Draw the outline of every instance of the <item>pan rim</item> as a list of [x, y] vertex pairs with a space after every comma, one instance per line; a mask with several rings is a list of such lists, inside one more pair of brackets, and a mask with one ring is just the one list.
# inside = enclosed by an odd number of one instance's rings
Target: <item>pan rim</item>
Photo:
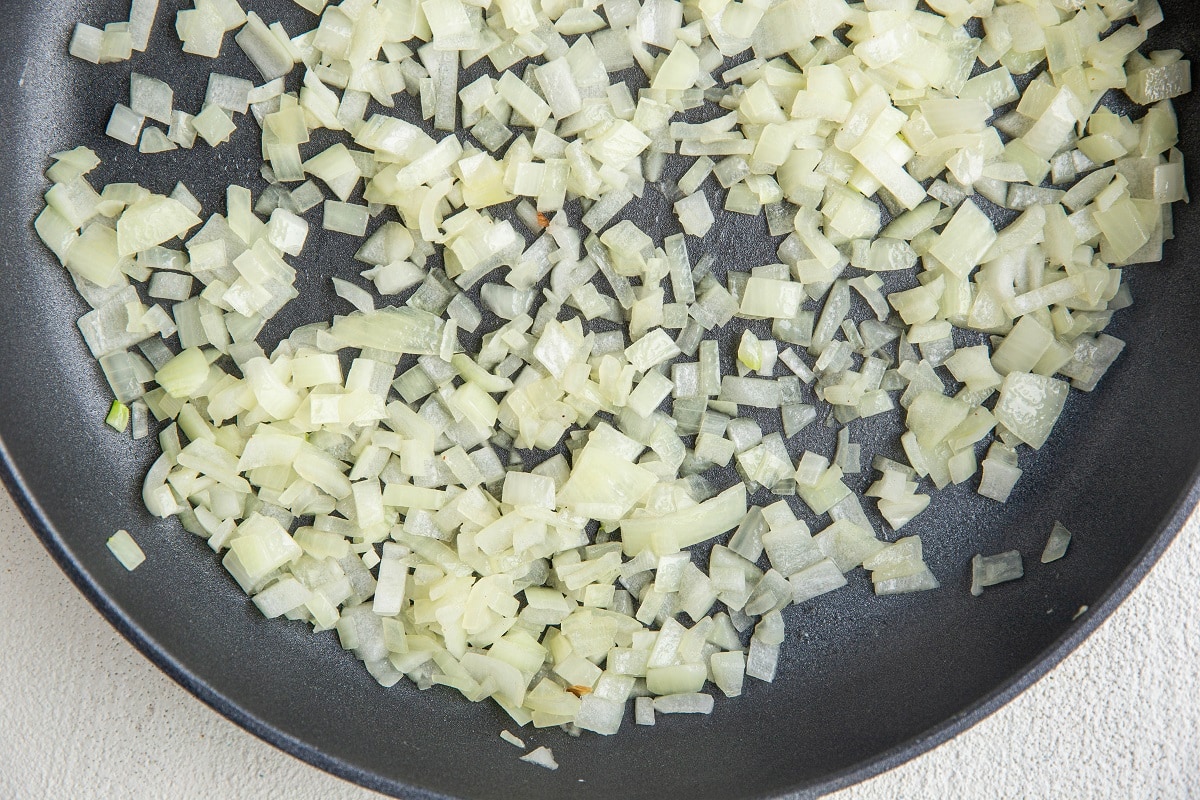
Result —
[[[1176, 538], [1200, 502], [1200, 466], [1188, 477], [1187, 488], [1170, 506], [1158, 529], [1097, 601], [1088, 607], [1087, 613], [1016, 673], [965, 709], [904, 742], [840, 770], [817, 783], [792, 786], [783, 793], [752, 795], [753, 800], [795, 800], [818, 797], [865, 781], [921, 756], [974, 726], [1016, 698], [1069, 656], [1118, 609], [1149, 573]], [[452, 797], [421, 786], [391, 780], [322, 751], [268, 723], [205, 683], [151, 637], [113, 602], [102, 586], [82, 569], [26, 485], [4, 441], [0, 437], [0, 479], [27, 522], [61, 570], [102, 617], [155, 666], [193, 696], [225, 718], [275, 748], [321, 770], [380, 794], [417, 800], [448, 800]]]

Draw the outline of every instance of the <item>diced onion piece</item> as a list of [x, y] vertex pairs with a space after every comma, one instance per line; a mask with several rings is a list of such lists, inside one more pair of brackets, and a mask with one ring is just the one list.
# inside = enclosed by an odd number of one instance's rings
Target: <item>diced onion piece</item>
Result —
[[324, 204], [323, 229], [363, 237], [369, 222], [369, 213], [367, 207], [355, 204], [326, 200]]
[[129, 31], [133, 50], [143, 52], [147, 49], [151, 33], [153, 29], [158, 11], [160, 0], [132, 0], [129, 19]]
[[660, 696], [654, 699], [654, 709], [657, 713], [668, 714], [711, 714], [714, 706], [714, 698], [710, 695], [702, 693], [685, 693]]
[[550, 748], [541, 746], [523, 756], [520, 760], [539, 766], [552, 771], [557, 770], [559, 766]]
[[141, 548], [126, 530], [119, 530], [107, 540], [107, 547], [127, 571], [133, 571], [145, 561], [146, 557]]
[[246, 24], [235, 37], [236, 42], [266, 81], [282, 77], [290, 72], [295, 63], [292, 53], [257, 14], [252, 11], [246, 14]]
[[193, 347], [182, 351], [155, 373], [154, 379], [170, 396], [180, 399], [188, 398], [207, 381], [209, 373], [209, 364], [204, 352], [198, 348]]
[[706, 197], [702, 192], [696, 192], [676, 202], [674, 206], [675, 212], [685, 232], [691, 235], [704, 237], [713, 226], [714, 218]]
[[1071, 533], [1061, 522], [1055, 521], [1053, 527], [1041, 556], [1041, 563], [1046, 564], [1059, 560], [1065, 555], [1072, 537]]
[[216, 147], [228, 140], [236, 130], [236, 125], [228, 113], [218, 105], [207, 105], [199, 114], [191, 120], [191, 125], [198, 135], [208, 143], [210, 147]]
[[92, 26], [82, 23], [76, 23], [69, 46], [69, 53], [73, 56], [94, 64], [99, 64], [102, 58], [103, 36], [103, 31]]
[[1027, 444], [1035, 449], [1040, 449], [1046, 442], [1065, 405], [1069, 388], [1066, 383], [1046, 376], [1023, 373], [1011, 373], [1005, 378], [994, 412], [997, 420]]
[[162, 81], [135, 72], [131, 74], [130, 109], [136, 114], [166, 124], [171, 124], [173, 111], [173, 91], [170, 86]]
[[972, 561], [972, 575], [971, 594], [975, 596], [981, 596], [984, 588], [1021, 578], [1024, 574], [1021, 556], [1018, 551], [1013, 550], [993, 556], [984, 556], [977, 554]]
[[123, 256], [136, 254], [185, 234], [201, 222], [197, 216], [180, 202], [168, 197], [151, 195], [126, 209], [117, 223], [117, 241], [118, 253]]
[[137, 145], [145, 118], [123, 104], [119, 103], [115, 105], [106, 130], [108, 136], [131, 146]]

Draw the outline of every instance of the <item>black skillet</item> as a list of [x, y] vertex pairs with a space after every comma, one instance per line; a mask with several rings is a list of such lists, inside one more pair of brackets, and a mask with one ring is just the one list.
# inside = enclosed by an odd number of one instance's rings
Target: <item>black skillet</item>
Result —
[[[236, 181], [260, 190], [257, 127], [247, 121], [226, 146], [142, 158], [102, 135], [109, 110], [127, 96], [129, 65], [96, 67], [66, 56], [71, 28], [79, 19], [94, 24], [125, 18], [129, 2], [0, 2], [7, 42], [0, 50], [0, 385], [0, 436], [6, 484], [53, 557], [110, 622], [174, 679], [221, 713], [282, 750], [367, 787], [403, 797], [753, 798], [811, 797], [889, 769], [964, 730], [1018, 694], [1068, 654], [1128, 595], [1175, 535], [1198, 497], [1195, 477], [1200, 456], [1200, 366], [1200, 288], [1192, 259], [1199, 223], [1194, 210], [1181, 206], [1164, 264], [1128, 270], [1136, 305], [1118, 314], [1111, 330], [1131, 345], [1095, 395], [1073, 394], [1051, 445], [1021, 461], [1026, 475], [1007, 506], [983, 500], [968, 485], [944, 491], [905, 533], [921, 533], [941, 590], [876, 600], [860, 570], [845, 589], [787, 612], [790, 634], [774, 686], [753, 682], [737, 702], [720, 701], [711, 717], [664, 718], [654, 729], [626, 724], [619, 736], [572, 738], [554, 729], [525, 735], [552, 747], [562, 767], [554, 774], [517, 761], [517, 751], [497, 737], [508, 721], [492, 705], [466, 703], [447, 689], [380, 688], [328, 633], [314, 638], [301, 624], [263, 620], [219, 568], [209, 548], [173, 523], [151, 520], [140, 505], [140, 481], [155, 452], [101, 426], [110, 396], [74, 325], [85, 308], [62, 269], [34, 238], [30, 223], [41, 203], [47, 154], [83, 143], [95, 147], [106, 162], [95, 182], [130, 179], [165, 193], [182, 177], [211, 212], [223, 210], [223, 187]], [[178, 2], [164, 0], [150, 51], [133, 59], [132, 68], [171, 81], [179, 108], [198, 111], [210, 69], [257, 78], [229, 37], [220, 63], [181, 55], [171, 29]], [[315, 232], [300, 266], [300, 295], [263, 334], [267, 344], [300, 322], [328, 318], [336, 309], [327, 276], [354, 277], [349, 237]], [[743, 269], [775, 259], [761, 223], [725, 221], [693, 253], [709, 248]], [[1027, 577], [974, 598], [968, 592], [970, 555], [1015, 548], [1026, 556]], [[1200, 8], [1183, 0], [1162, 0], [1169, 21], [1152, 36], [1154, 47], [1200, 51]], [[105, 539], [117, 528], [131, 528], [149, 556], [137, 573], [126, 573], [105, 549]], [[1055, 518], [1076, 533], [1067, 559], [1042, 567], [1036, 558]], [[296, 34], [315, 19], [288, 2], [250, 2]], [[638, 214], [645, 225], [670, 233], [666, 202], [649, 193]], [[1194, 99], [1179, 100], [1184, 152], [1194, 160]], [[894, 429], [856, 428], [855, 438], [894, 455]], [[829, 446], [810, 432], [800, 446]]]

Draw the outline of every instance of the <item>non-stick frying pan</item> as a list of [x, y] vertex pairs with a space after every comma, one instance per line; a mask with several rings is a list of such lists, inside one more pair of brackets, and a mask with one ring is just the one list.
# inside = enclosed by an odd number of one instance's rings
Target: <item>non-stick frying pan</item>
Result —
[[[262, 619], [218, 566], [209, 548], [173, 523], [151, 519], [140, 506], [140, 480], [155, 454], [151, 440], [135, 443], [101, 426], [110, 396], [74, 325], [85, 309], [65, 273], [34, 237], [30, 222], [40, 207], [47, 153], [87, 143], [106, 159], [98, 183], [133, 178], [162, 193], [182, 177], [211, 212], [223, 210], [223, 187], [236, 181], [260, 190], [257, 127], [247, 121], [226, 147], [144, 157], [102, 136], [110, 108], [127, 97], [129, 65], [99, 68], [67, 57], [69, 33], [77, 20], [98, 24], [124, 18], [129, 2], [0, 2], [6, 41], [0, 52], [0, 434], [5, 482], [52, 555], [107, 619], [166, 672], [211, 706], [259, 736], [306, 761], [374, 789], [406, 797], [746, 798], [811, 796], [889, 768], [961, 731], [1012, 698], [1072, 650], [1131, 590], [1166, 546], [1197, 499], [1196, 474], [1200, 451], [1200, 381], [1200, 284], [1192, 261], [1200, 227], [1195, 211], [1182, 206], [1164, 264], [1128, 270], [1136, 305], [1118, 314], [1111, 332], [1129, 341], [1127, 352], [1094, 395], [1073, 394], [1051, 444], [1022, 463], [1026, 475], [1006, 506], [982, 499], [967, 484], [937, 494], [929, 510], [914, 522], [941, 590], [877, 600], [860, 570], [846, 588], [786, 612], [790, 635], [774, 685], [753, 682], [738, 701], [719, 701], [712, 716], [663, 718], [653, 729], [627, 724], [618, 736], [572, 738], [554, 728], [530, 737], [552, 747], [562, 767], [554, 774], [518, 762], [514, 749], [496, 736], [508, 720], [491, 704], [471, 705], [441, 686], [422, 693], [406, 682], [384, 690], [328, 634], [314, 637], [302, 624]], [[170, 80], [178, 108], [199, 110], [210, 70], [257, 77], [230, 39], [220, 63], [181, 55], [170, 28], [178, 2], [164, 1], [150, 50], [134, 59], [131, 68]], [[263, 334], [268, 343], [301, 322], [328, 318], [336, 311], [327, 276], [355, 277], [350, 237], [314, 231], [296, 283], [301, 294]], [[774, 260], [763, 228], [724, 220], [701, 246], [744, 268]], [[974, 598], [968, 592], [970, 555], [1016, 548], [1026, 556], [1027, 576]], [[1153, 35], [1152, 45], [1200, 52], [1200, 8], [1182, 0], [1163, 0], [1168, 22]], [[136, 573], [126, 573], [105, 548], [105, 539], [118, 528], [133, 529], [149, 558]], [[1055, 518], [1076, 533], [1067, 559], [1042, 567], [1036, 557]], [[315, 19], [288, 1], [247, 3], [298, 33]], [[1193, 98], [1178, 101], [1185, 155], [1198, 157]], [[854, 434], [872, 451], [894, 451], [894, 429], [865, 426]], [[666, 204], [649, 196], [639, 213], [643, 226], [664, 230]]]

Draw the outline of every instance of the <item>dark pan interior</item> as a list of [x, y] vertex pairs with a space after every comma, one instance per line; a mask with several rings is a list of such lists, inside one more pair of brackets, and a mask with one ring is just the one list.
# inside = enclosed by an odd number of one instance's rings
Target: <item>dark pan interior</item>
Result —
[[[1173, 535], [1189, 506], [1200, 447], [1200, 353], [1192, 338], [1200, 323], [1200, 283], [1194, 276], [1193, 250], [1200, 245], [1195, 208], [1177, 209], [1177, 235], [1164, 264], [1130, 270], [1136, 306], [1119, 314], [1112, 330], [1131, 346], [1095, 395], [1073, 394], [1054, 441], [1035, 457], [1023, 457], [1026, 476], [1004, 507], [978, 497], [968, 485], [940, 493], [906, 533], [921, 533], [940, 591], [876, 600], [860, 570], [850, 587], [785, 613], [791, 634], [775, 685], [750, 682], [744, 698], [719, 702], [711, 717], [663, 717], [653, 729], [627, 724], [618, 736], [571, 738], [555, 729], [522, 735], [552, 747], [562, 767], [555, 774], [517, 762], [517, 751], [496, 736], [508, 720], [493, 705], [470, 705], [440, 687], [421, 693], [406, 682], [385, 691], [327, 634], [313, 638], [302, 624], [263, 620], [217, 565], [209, 548], [173, 523], [151, 520], [140, 504], [141, 477], [154, 456], [153, 444], [133, 442], [101, 426], [110, 396], [74, 325], [85, 308], [64, 272], [35, 239], [29, 223], [41, 204], [47, 153], [84, 143], [107, 159], [100, 181], [132, 175], [155, 191], [167, 191], [182, 176], [211, 212], [223, 210], [222, 189], [233, 181], [259, 189], [257, 127], [247, 121], [224, 148], [142, 157], [102, 136], [111, 105], [126, 98], [130, 65], [96, 67], [65, 56], [71, 28], [78, 19], [97, 24], [123, 18], [129, 2], [47, 3], [0, 0], [8, 36], [0, 54], [0, 393], [0, 436], [11, 488], [57, 560], [108, 618], [171, 675], [223, 713], [283, 749], [362, 784], [397, 796], [643, 798], [677, 795], [703, 799], [805, 795], [856, 780], [919, 753], [989, 713], [1060, 659], [1124, 597]], [[210, 69], [256, 78], [229, 36], [220, 63], [180, 56], [170, 28], [179, 2], [164, 2], [150, 52], [135, 58], [131, 67], [171, 81], [179, 108], [198, 110]], [[265, 339], [335, 311], [328, 275], [354, 276], [349, 238], [314, 231], [297, 280], [301, 295], [267, 331]], [[974, 598], [967, 593], [970, 555], [1014, 548], [1026, 555], [1027, 577]], [[1154, 36], [1153, 45], [1199, 52], [1200, 9], [1185, 0], [1163, 0], [1169, 22]], [[759, 230], [729, 223], [712, 232], [704, 246], [732, 253], [747, 267], [774, 260]], [[127, 574], [105, 549], [105, 538], [120, 527], [133, 530], [149, 559], [135, 574]], [[1043, 568], [1036, 558], [1055, 518], [1076, 533], [1068, 558]], [[313, 19], [289, 2], [247, 3], [298, 32]], [[1195, 99], [1179, 101], [1185, 153], [1195, 160]], [[643, 221], [656, 226], [663, 210], [647, 200]], [[856, 437], [885, 441], [892, 431], [867, 427]], [[1082, 604], [1093, 610], [1072, 622]]]

